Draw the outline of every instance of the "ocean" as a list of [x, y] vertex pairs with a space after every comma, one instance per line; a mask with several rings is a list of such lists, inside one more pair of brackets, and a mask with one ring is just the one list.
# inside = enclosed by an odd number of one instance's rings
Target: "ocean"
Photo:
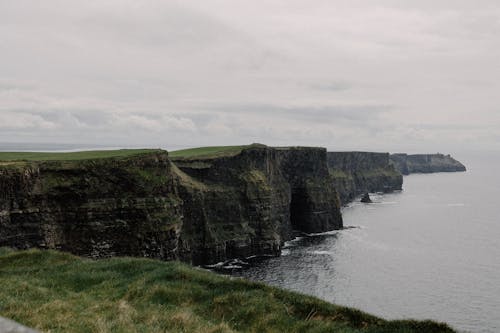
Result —
[[372, 194], [373, 204], [354, 202], [343, 209], [345, 230], [298, 238], [286, 244], [282, 256], [259, 262], [247, 269], [232, 274], [253, 280], [315, 296], [331, 302], [356, 308], [389, 319], [431, 319], [448, 323], [460, 332], [495, 333], [500, 332], [500, 154], [474, 155], [459, 158], [469, 169], [464, 173], [416, 174], [404, 177], [403, 191], [389, 194]]

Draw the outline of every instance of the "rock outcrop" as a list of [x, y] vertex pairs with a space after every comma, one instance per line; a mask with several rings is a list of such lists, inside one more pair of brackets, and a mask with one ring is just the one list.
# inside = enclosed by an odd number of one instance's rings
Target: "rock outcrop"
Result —
[[321, 148], [272, 148], [264, 146], [250, 146], [233, 155], [209, 158], [178, 158], [172, 162], [166, 151], [158, 151], [121, 158], [104, 158], [69, 161], [0, 162], [0, 246], [9, 246], [23, 249], [33, 247], [57, 249], [95, 258], [119, 255], [152, 257], [166, 260], [179, 259], [196, 264], [207, 264], [231, 258], [263, 254], [279, 255], [283, 242], [292, 238], [292, 230], [307, 232], [322, 232], [343, 227], [339, 201], [328, 172], [326, 150]]
[[365, 203], [372, 203], [371, 197], [370, 197], [369, 193], [365, 193], [362, 197], [360, 201], [360, 202]]
[[389, 153], [363, 152], [328, 152], [328, 165], [334, 186], [339, 194], [342, 204], [346, 204], [358, 196], [368, 192], [389, 192], [402, 189], [403, 179], [401, 173], [396, 170], [389, 160]]
[[400, 171], [404, 176], [413, 173], [424, 173], [447, 172], [459, 172], [466, 171], [466, 167], [461, 163], [453, 158], [449, 155], [437, 154], [420, 154], [410, 155], [402, 153], [397, 154], [391, 154], [390, 157], [391, 162], [399, 172]]

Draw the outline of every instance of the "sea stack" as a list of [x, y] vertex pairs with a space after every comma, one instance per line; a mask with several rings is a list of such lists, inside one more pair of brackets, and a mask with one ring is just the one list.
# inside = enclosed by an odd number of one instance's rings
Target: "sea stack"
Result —
[[372, 201], [370, 197], [369, 193], [365, 193], [361, 199], [360, 201], [363, 203], [372, 203]]

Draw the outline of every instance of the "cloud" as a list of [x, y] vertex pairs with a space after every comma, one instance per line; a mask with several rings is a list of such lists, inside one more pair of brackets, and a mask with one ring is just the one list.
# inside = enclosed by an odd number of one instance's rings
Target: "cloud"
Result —
[[351, 86], [349, 83], [342, 81], [336, 81], [338, 82], [333, 82], [313, 83], [308, 86], [312, 89], [315, 89], [329, 91], [342, 91], [347, 90], [351, 88]]
[[271, 144], [297, 144], [320, 145], [341, 149], [399, 149], [404, 145], [425, 151], [444, 144], [443, 151], [483, 145], [500, 150], [500, 143], [494, 133], [500, 130], [499, 108], [500, 43], [497, 37], [500, 32], [500, 5], [494, 0], [481, 0], [481, 6], [466, 0], [414, 1], [271, 0], [263, 2], [237, 0], [177, 1], [146, 0], [142, 1], [55, 0], [41, 3], [35, 0], [0, 1], [0, 140], [50, 142], [89, 142], [175, 146], [259, 142]]
[[291, 120], [297, 121], [301, 123], [320, 123], [324, 124], [331, 123], [340, 123], [345, 124], [364, 126], [373, 121], [382, 119], [383, 114], [391, 110], [392, 106], [376, 105], [326, 105], [322, 106], [308, 105], [299, 106], [287, 105], [281, 105], [250, 104], [246, 105], [229, 105], [213, 106], [210, 108], [211, 112], [219, 112], [227, 114], [229, 113], [234, 115], [245, 114], [248, 116], [259, 118], [273, 118]]
[[196, 126], [191, 119], [184, 117], [165, 115], [158, 117], [149, 117], [137, 114], [121, 116], [119, 115], [114, 115], [113, 122], [122, 127], [132, 129], [137, 128], [141, 130], [158, 132], [161, 133], [175, 131], [193, 132], [196, 130]]
[[41, 116], [27, 113], [17, 112], [10, 112], [2, 111], [0, 114], [0, 129], [5, 130], [30, 130], [34, 129], [41, 130], [51, 130], [57, 127], [54, 123], [47, 121]]

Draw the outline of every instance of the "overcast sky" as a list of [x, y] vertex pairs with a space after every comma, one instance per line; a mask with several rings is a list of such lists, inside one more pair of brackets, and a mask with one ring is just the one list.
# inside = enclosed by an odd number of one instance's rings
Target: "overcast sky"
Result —
[[339, 150], [347, 149], [420, 152], [454, 152], [466, 149], [500, 150], [500, 3], [496, 0], [406, 0], [359, 1], [355, 0], [188, 0], [176, 1], [132, 0], [0, 0], [0, 142], [45, 142], [114, 145], [138, 145], [171, 148], [190, 146], [260, 142], [272, 145], [317, 145]]

